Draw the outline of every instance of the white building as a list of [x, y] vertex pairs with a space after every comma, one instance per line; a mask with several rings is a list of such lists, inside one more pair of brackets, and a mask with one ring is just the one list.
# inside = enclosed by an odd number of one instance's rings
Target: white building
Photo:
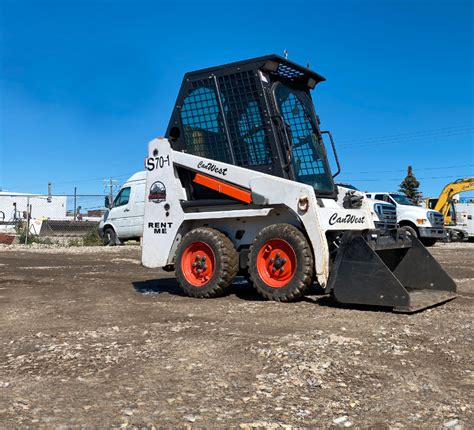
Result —
[[31, 206], [31, 218], [66, 219], [66, 196], [53, 196], [48, 200], [48, 195], [37, 195], [21, 193], [4, 192], [0, 191], [0, 221], [12, 221], [16, 218], [23, 219], [27, 211], [27, 207], [28, 201]]

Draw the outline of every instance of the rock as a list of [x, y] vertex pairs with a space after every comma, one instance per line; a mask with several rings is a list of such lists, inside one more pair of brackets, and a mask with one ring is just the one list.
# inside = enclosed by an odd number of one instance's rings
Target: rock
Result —
[[454, 419], [444, 422], [443, 426], [447, 428], [452, 428], [459, 424], [459, 419], [455, 418], [457, 419]]
[[196, 421], [197, 417], [198, 416], [190, 415], [185, 415], [187, 416], [182, 417], [186, 420], [193, 423]]
[[345, 415], [337, 418], [333, 419], [333, 423], [338, 425], [341, 424], [342, 424], [348, 420], [348, 416], [346, 415]]
[[131, 416], [133, 415], [133, 411], [130, 409], [125, 409], [122, 411], [124, 415]]

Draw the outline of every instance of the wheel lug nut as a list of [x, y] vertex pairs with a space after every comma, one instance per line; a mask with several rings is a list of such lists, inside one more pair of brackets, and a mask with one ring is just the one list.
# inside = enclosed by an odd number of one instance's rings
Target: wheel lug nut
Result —
[[275, 260], [273, 257], [271, 260], [270, 258], [270, 263], [273, 264], [274, 264]]
[[205, 264], [203, 267], [204, 272], [206, 269], [207, 271], [207, 267]]
[[287, 261], [284, 257], [282, 260], [282, 264], [285, 264]]
[[272, 273], [275, 273], [277, 269], [274, 267], [272, 269]]
[[203, 262], [206, 261], [206, 256], [203, 256], [202, 259]]
[[197, 265], [197, 263], [193, 263], [192, 266], [192, 267], [196, 267]]
[[277, 253], [276, 256], [276, 258], [280, 258], [280, 253]]

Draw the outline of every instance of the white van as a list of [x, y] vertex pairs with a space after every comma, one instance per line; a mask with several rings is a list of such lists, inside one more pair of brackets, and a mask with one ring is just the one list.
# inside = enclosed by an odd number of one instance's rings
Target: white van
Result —
[[126, 181], [115, 198], [111, 205], [106, 196], [106, 207], [110, 208], [104, 215], [99, 225], [99, 233], [107, 245], [117, 245], [126, 240], [138, 239], [142, 236], [143, 230], [144, 211], [145, 189], [145, 183], [146, 177], [145, 170], [134, 174]]

